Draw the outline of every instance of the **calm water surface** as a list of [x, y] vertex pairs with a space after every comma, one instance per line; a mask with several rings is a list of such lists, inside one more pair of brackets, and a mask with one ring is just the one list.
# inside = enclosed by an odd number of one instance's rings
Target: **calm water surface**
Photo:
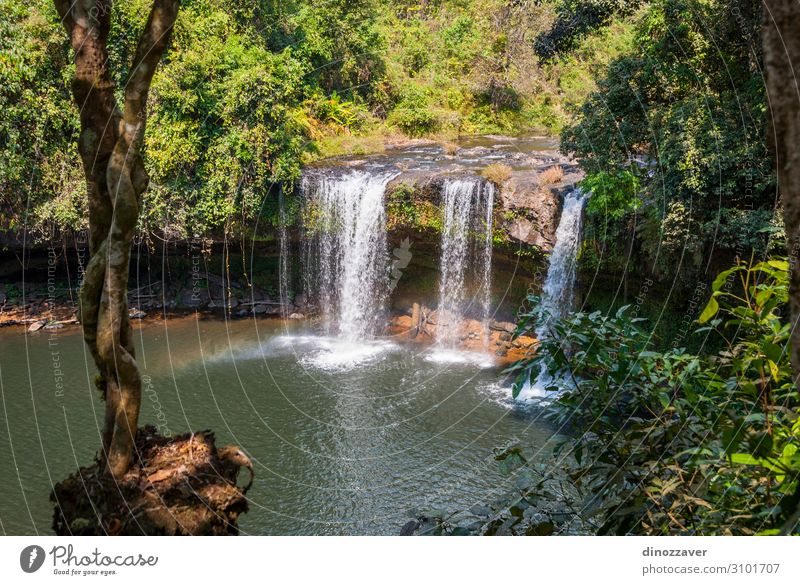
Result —
[[[148, 324], [137, 330], [137, 352], [145, 382], [141, 423], [163, 424], [170, 433], [213, 428], [220, 444], [237, 443], [252, 457], [257, 479], [249, 493], [251, 510], [240, 521], [243, 534], [396, 534], [412, 508], [436, 507], [455, 511], [492, 498], [508, 481], [497, 473], [491, 450], [515, 438], [543, 447], [551, 433], [535, 410], [512, 407], [501, 371], [489, 364], [487, 356], [442, 355], [429, 348], [386, 340], [350, 345], [298, 329], [288, 332], [274, 321], [198, 320], [192, 317]], [[51, 534], [52, 504], [47, 500], [52, 484], [91, 460], [100, 442], [103, 406], [93, 385], [94, 369], [77, 329], [27, 334], [0, 330], [0, 527], [5, 534]]]

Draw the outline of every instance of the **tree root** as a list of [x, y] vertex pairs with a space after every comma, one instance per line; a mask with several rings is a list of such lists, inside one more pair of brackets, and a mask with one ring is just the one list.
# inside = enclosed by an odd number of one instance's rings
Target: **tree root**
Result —
[[[245, 494], [253, 480], [253, 469], [249, 458], [236, 446], [216, 447], [213, 433], [206, 431], [174, 437], [161, 437], [152, 426], [138, 430], [130, 469], [118, 480], [104, 471], [104, 464], [100, 461], [81, 469], [55, 486], [50, 498], [55, 504], [53, 528], [57, 535], [237, 535], [239, 515], [249, 510]], [[243, 488], [237, 486], [237, 477], [241, 467], [246, 467], [250, 473], [249, 483]]]

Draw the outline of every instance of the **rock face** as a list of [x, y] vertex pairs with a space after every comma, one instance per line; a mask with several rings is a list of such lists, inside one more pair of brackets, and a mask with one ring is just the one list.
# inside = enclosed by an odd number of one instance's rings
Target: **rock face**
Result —
[[[527, 336], [520, 336], [514, 339], [512, 335], [516, 328], [513, 323], [491, 321], [488, 332], [484, 328], [484, 322], [476, 320], [465, 320], [460, 327], [458, 349], [488, 354], [496, 365], [510, 364], [535, 352], [538, 340]], [[388, 333], [398, 339], [404, 338], [412, 342], [424, 345], [430, 345], [436, 343], [438, 326], [435, 312], [421, 306], [421, 312], [396, 316], [389, 322]]]
[[[309, 183], [359, 172], [391, 176], [385, 187], [386, 221], [390, 251], [397, 260], [409, 257], [396, 272], [391, 297], [391, 306], [395, 313], [407, 311], [414, 302], [435, 306], [439, 297], [440, 264], [445, 192], [449, 180], [476, 176], [495, 185], [492, 225], [492, 296], [498, 299], [499, 318], [512, 319], [521, 301], [532, 290], [530, 285], [541, 286], [536, 277], [547, 267], [547, 257], [553, 248], [564, 196], [575, 188], [582, 176], [574, 162], [559, 153], [555, 139], [536, 137], [517, 138], [498, 136], [485, 136], [443, 145], [432, 142], [417, 142], [398, 146], [378, 155], [341, 157], [317, 162], [305, 170]], [[302, 200], [306, 196], [302, 187], [294, 194]], [[464, 315], [475, 319], [479, 315]]]
[[[53, 528], [58, 535], [238, 535], [238, 516], [249, 509], [245, 494], [252, 480], [252, 466], [248, 458], [235, 446], [216, 448], [213, 434], [209, 431], [169, 438], [158, 435], [155, 428], [147, 427], [138, 431], [135, 450], [141, 456], [119, 483], [103, 472], [99, 463], [79, 469], [76, 473], [56, 485], [50, 497], [55, 505]], [[250, 471], [249, 483], [243, 488], [237, 487], [237, 476], [242, 466]]]
[[[576, 164], [558, 152], [554, 140], [538, 137], [518, 138], [490, 136], [464, 141], [464, 146], [453, 151], [453, 144], [447, 150], [433, 142], [400, 146], [380, 156], [354, 158], [349, 157], [324, 161], [315, 165], [314, 172], [340, 173], [342, 168], [378, 170], [396, 175], [386, 187], [390, 227], [428, 229], [425, 220], [437, 215], [436, 208], [441, 205], [445, 182], [450, 178], [469, 175], [482, 175], [496, 183], [495, 225], [499, 234], [513, 244], [524, 244], [537, 247], [541, 253], [549, 253], [552, 249], [564, 195], [573, 189], [582, 176]], [[410, 222], [405, 218], [393, 218], [393, 201], [401, 211], [416, 206], [415, 218]]]

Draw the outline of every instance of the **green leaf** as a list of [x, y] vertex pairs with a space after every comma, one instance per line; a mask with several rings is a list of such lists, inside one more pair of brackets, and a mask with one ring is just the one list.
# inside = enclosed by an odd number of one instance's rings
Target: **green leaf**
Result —
[[783, 355], [783, 348], [778, 345], [768, 341], [764, 341], [761, 345], [761, 349], [765, 356], [770, 360], [775, 363], [779, 363]]
[[724, 284], [732, 273], [741, 269], [737, 265], [718, 274], [712, 284], [712, 291], [719, 291]]
[[789, 265], [788, 261], [782, 260], [770, 260], [766, 263], [774, 268], [781, 271], [789, 271]]
[[716, 315], [719, 310], [719, 305], [715, 298], [712, 297], [704, 309], [700, 316], [698, 320], [699, 323], [706, 323], [710, 319]]
[[747, 465], [761, 465], [760, 461], [752, 455], [748, 453], [735, 453], [730, 455], [730, 459], [732, 463]]

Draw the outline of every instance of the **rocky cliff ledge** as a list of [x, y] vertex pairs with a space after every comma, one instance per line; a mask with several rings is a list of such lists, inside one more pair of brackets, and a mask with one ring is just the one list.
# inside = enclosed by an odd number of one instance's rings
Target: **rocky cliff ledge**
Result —
[[422, 231], [439, 228], [441, 213], [439, 209], [445, 181], [449, 178], [467, 175], [478, 175], [495, 184], [499, 195], [495, 200], [495, 242], [534, 246], [538, 252], [547, 254], [552, 250], [564, 195], [573, 189], [583, 176], [574, 161], [560, 154], [554, 139], [538, 137], [483, 136], [454, 143], [440, 143], [424, 140], [416, 140], [392, 147], [380, 155], [338, 158], [316, 163], [312, 172], [340, 172], [342, 167], [397, 173], [387, 186], [387, 209], [390, 228], [394, 231]]

